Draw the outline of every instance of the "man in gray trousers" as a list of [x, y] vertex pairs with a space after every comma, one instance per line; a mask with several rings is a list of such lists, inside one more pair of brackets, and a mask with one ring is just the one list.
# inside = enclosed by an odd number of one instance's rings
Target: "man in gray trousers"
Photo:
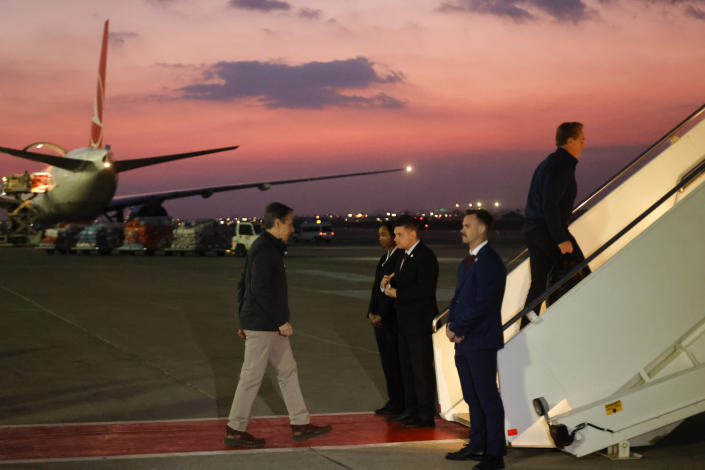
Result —
[[286, 242], [293, 231], [293, 209], [275, 201], [266, 207], [263, 222], [265, 230], [248, 251], [244, 270], [238, 285], [238, 296], [240, 327], [238, 334], [245, 342], [245, 355], [226, 430], [225, 441], [226, 446], [262, 447], [266, 439], [257, 438], [246, 432], [252, 406], [261, 384], [268, 362], [276, 368], [278, 381], [290, 419], [293, 440], [301, 441], [330, 432], [331, 426], [317, 426], [310, 423], [310, 416], [301, 393], [296, 362], [293, 356], [289, 338], [294, 332], [289, 320], [289, 310], [284, 258], [286, 251]]

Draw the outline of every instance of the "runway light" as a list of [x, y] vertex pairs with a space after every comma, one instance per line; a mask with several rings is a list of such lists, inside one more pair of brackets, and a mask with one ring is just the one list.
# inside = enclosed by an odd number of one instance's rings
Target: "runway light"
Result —
[[413, 167], [410, 165], [406, 166], [406, 169], [405, 169], [407, 173], [409, 173], [413, 171]]

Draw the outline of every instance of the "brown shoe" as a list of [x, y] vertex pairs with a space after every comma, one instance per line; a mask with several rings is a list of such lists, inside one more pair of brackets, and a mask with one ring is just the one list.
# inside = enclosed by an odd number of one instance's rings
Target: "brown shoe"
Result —
[[265, 444], [265, 439], [261, 438], [256, 438], [247, 432], [238, 431], [226, 426], [226, 434], [224, 440], [225, 445], [231, 447], [263, 447]]
[[291, 425], [292, 431], [292, 436], [294, 441], [299, 442], [304, 441], [310, 438], [326, 434], [332, 430], [332, 428], [330, 425], [322, 426], [317, 426], [309, 423], [304, 425]]

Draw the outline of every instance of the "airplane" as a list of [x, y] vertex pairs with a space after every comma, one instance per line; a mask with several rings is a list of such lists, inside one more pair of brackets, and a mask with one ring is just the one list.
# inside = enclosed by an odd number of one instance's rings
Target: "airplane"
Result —
[[[107, 51], [109, 20], [105, 20], [104, 26], [96, 92], [94, 100], [89, 147], [82, 147], [68, 152], [59, 145], [48, 142], [36, 142], [22, 149], [0, 147], [0, 152], [49, 165], [47, 171], [2, 178], [0, 186], [0, 207], [7, 210], [10, 221], [14, 219], [25, 226], [31, 225], [45, 227], [57, 222], [86, 221], [104, 215], [111, 220], [122, 220], [123, 212], [128, 207], [142, 206], [138, 215], [167, 215], [161, 204], [166, 200], [199, 195], [206, 198], [218, 192], [255, 188], [263, 191], [277, 185], [405, 171], [411, 171], [411, 167], [281, 180], [184, 189], [115, 197], [119, 173], [161, 163], [234, 150], [239, 146], [233, 146], [153, 157], [115, 160], [109, 146], [103, 146], [103, 114], [105, 95]], [[58, 156], [30, 151], [45, 148], [55, 152]]]

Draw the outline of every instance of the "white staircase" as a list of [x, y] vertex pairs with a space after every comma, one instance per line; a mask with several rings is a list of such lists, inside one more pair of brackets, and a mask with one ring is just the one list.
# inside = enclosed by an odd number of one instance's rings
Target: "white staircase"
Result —
[[[601, 251], [589, 264], [593, 272], [541, 315], [537, 321], [518, 332], [518, 322], [507, 324], [522, 310], [530, 280], [528, 259], [509, 272], [502, 311], [505, 328], [505, 347], [499, 354], [499, 382], [506, 413], [507, 438], [513, 446], [554, 447], [547, 422], [534, 411], [533, 399], [543, 397], [549, 406], [548, 419], [555, 429], [562, 424], [573, 438], [558, 443], [560, 448], [577, 456], [612, 447], [613, 455], [628, 455], [629, 446], [646, 445], [667, 434], [684, 418], [705, 411], [705, 199], [705, 174], [690, 175], [690, 183], [668, 197], [655, 209], [605, 249], [604, 245], [705, 162], [705, 113], [703, 108], [687, 121], [687, 131], [678, 137], [684, 125], [663, 139], [665, 143], [657, 146], [658, 155], [642, 166], [574, 222], [570, 228], [586, 255]], [[463, 421], [468, 409], [463, 400], [453, 360], [453, 350], [441, 327], [434, 336], [439, 400], [443, 418]]]

